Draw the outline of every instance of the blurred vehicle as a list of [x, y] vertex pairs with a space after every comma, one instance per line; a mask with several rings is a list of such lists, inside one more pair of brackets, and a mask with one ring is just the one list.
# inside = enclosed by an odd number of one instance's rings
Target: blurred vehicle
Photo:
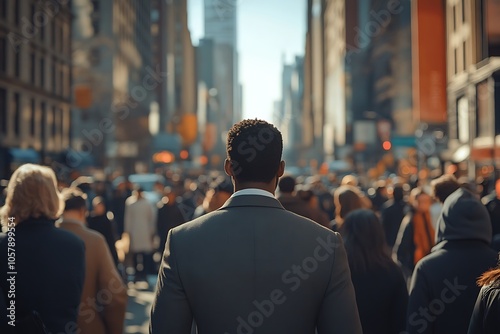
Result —
[[155, 188], [158, 184], [162, 184], [162, 189], [165, 185], [166, 179], [161, 175], [156, 174], [152, 173], [147, 174], [133, 174], [129, 175], [128, 180], [135, 185], [141, 187], [144, 191], [144, 196], [148, 201], [154, 205], [161, 199], [162, 193], [158, 192]]

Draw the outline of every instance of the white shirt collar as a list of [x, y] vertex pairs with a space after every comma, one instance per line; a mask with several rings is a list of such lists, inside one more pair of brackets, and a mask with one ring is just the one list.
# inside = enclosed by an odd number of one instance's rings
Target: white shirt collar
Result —
[[264, 196], [274, 198], [276, 197], [271, 193], [267, 191], [261, 189], [253, 188], [246, 188], [248, 189], [244, 189], [234, 192], [230, 198], [243, 195], [255, 195]]

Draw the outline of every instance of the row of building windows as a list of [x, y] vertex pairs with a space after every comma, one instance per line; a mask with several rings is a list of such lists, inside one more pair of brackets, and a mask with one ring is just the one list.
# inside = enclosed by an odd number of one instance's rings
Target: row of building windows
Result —
[[[8, 41], [5, 36], [0, 36], [0, 72], [17, 78], [32, 85], [49, 91], [53, 94], [66, 98], [70, 98], [70, 67], [68, 63], [62, 62], [56, 57], [48, 57], [46, 53], [42, 52], [33, 47], [30, 52], [26, 53], [22, 52], [16, 52], [7, 45]], [[26, 69], [27, 73], [22, 73], [22, 64], [27, 64]], [[9, 60], [13, 61], [12, 71], [9, 71]]]
[[[31, 1], [29, 12], [25, 13], [20, 12], [18, 8], [24, 8], [24, 6], [19, 7], [21, 3], [25, 3], [26, 1], [17, 0], [13, 1], [4, 0], [0, 0], [1, 4], [0, 7], [4, 7], [0, 20], [4, 20], [12, 26], [10, 37], [11, 41], [16, 49], [28, 42], [38, 44], [60, 54], [70, 56], [71, 49], [69, 21], [63, 21], [70, 19], [69, 15], [65, 18], [61, 14], [62, 10], [60, 3], [53, 1]], [[14, 8], [14, 17], [9, 19], [8, 14], [12, 5]]]
[[466, 96], [461, 96], [456, 100], [455, 109], [455, 113], [450, 116], [450, 133], [453, 139], [457, 139], [462, 143], [468, 143], [470, 138], [488, 138], [494, 135], [500, 135], [500, 118], [492, 114], [492, 110], [500, 104], [500, 83], [495, 78], [494, 87], [494, 94], [491, 93], [490, 83], [486, 80], [481, 82], [476, 85], [476, 95], [470, 98], [475, 99], [475, 109], [471, 115], [469, 101]]
[[25, 138], [28, 136], [32, 138], [38, 138], [42, 141], [46, 141], [50, 138], [58, 138], [61, 140], [63, 135], [69, 133], [68, 125], [65, 119], [64, 112], [60, 106], [50, 105], [44, 101], [41, 101], [33, 97], [29, 98], [22, 97], [19, 92], [13, 92], [10, 106], [9, 104], [7, 90], [0, 87], [0, 131], [2, 135], [7, 136], [12, 135], [16, 138]]

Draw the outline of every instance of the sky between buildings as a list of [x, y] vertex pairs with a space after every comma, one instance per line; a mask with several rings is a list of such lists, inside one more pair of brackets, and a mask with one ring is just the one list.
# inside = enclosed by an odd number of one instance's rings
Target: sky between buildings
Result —
[[[239, 66], [240, 80], [243, 85], [243, 118], [260, 118], [272, 122], [273, 102], [279, 99], [281, 95], [282, 56], [285, 55], [286, 62], [291, 62], [296, 55], [304, 55], [304, 50], [306, 27], [306, 7], [307, 1], [303, 0], [207, 0], [216, 2], [221, 1], [228, 4], [237, 3], [238, 36]], [[199, 39], [204, 36], [203, 0], [188, 0], [188, 18], [193, 44], [197, 45]]]

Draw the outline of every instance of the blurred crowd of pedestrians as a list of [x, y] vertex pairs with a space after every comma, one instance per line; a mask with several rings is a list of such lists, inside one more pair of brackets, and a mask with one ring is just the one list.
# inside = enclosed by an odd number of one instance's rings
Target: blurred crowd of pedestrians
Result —
[[[285, 209], [341, 235], [344, 243], [363, 333], [500, 333], [500, 270], [496, 269], [500, 247], [500, 179], [488, 190], [485, 185], [459, 181], [452, 174], [446, 174], [426, 184], [415, 182], [411, 184], [398, 177], [389, 177], [364, 186], [355, 175], [347, 175], [340, 179], [319, 176], [297, 177], [285, 175], [278, 179], [276, 198]], [[134, 184], [124, 179], [120, 182], [95, 180], [90, 177], [80, 177], [70, 184], [57, 180], [52, 169], [27, 163], [16, 170], [2, 196], [2, 222], [14, 217], [16, 260], [16, 311], [34, 324], [39, 318], [51, 332], [66, 332], [69, 326], [78, 326], [82, 333], [122, 333], [127, 295], [127, 282], [147, 281], [148, 275], [157, 275], [161, 264], [169, 231], [191, 220], [202, 217], [230, 203], [234, 195], [233, 181], [221, 173], [184, 177], [171, 173], [147, 191], [139, 184]], [[7, 290], [8, 270], [1, 270], [0, 281], [1, 317], [6, 320]], [[10, 245], [4, 233], [0, 238], [0, 247], [5, 255]], [[7, 268], [6, 257], [0, 259], [1, 268]]]

